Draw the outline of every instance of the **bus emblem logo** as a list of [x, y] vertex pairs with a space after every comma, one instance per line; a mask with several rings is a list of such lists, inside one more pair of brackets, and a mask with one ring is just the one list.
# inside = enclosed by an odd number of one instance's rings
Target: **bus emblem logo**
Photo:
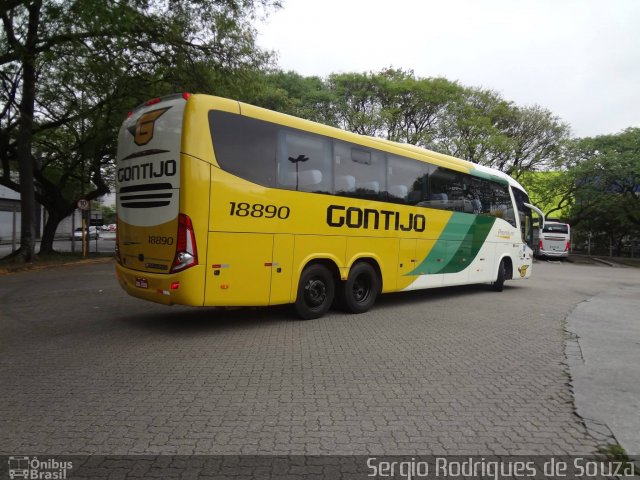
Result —
[[524, 278], [526, 275], [527, 270], [529, 266], [525, 264], [518, 268], [518, 272], [520, 273], [521, 278]]
[[151, 141], [153, 137], [155, 121], [171, 107], [155, 110], [154, 110], [141, 115], [134, 125], [130, 126], [128, 130], [134, 137], [134, 142], [139, 146], [145, 145]]

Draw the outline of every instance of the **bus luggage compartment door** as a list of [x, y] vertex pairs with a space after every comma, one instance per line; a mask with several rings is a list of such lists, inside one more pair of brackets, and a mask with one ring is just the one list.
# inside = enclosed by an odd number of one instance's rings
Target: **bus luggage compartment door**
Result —
[[206, 294], [206, 305], [219, 306], [260, 306], [269, 304], [272, 266], [273, 234], [209, 232], [209, 246], [207, 271]]
[[273, 237], [273, 256], [271, 268], [271, 280], [270, 303], [272, 305], [290, 303], [292, 300], [292, 281], [293, 263], [294, 241], [294, 235], [290, 234], [275, 234]]

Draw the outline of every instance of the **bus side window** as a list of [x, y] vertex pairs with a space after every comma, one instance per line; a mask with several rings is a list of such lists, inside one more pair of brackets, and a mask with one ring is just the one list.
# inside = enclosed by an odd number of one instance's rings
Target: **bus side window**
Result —
[[294, 190], [321, 193], [332, 193], [331, 142], [327, 139], [320, 136], [300, 133], [284, 129], [278, 131], [277, 154], [277, 178], [279, 187]]
[[[273, 124], [231, 113], [212, 110], [209, 114], [210, 131], [216, 159], [221, 168], [226, 171], [246, 180], [268, 187], [274, 187], [276, 182], [274, 161], [276, 148], [276, 128]], [[252, 141], [247, 141], [248, 137]]]
[[386, 182], [385, 175], [386, 164], [385, 156], [382, 152], [374, 151], [361, 147], [338, 141], [334, 141], [334, 168], [335, 174], [334, 185], [336, 194], [357, 198], [383, 200]]
[[488, 214], [489, 210], [488, 209], [492, 201], [492, 193], [493, 191], [491, 181], [472, 176], [471, 181], [470, 194], [474, 208], [474, 212], [478, 214]]
[[454, 201], [457, 190], [457, 173], [451, 170], [441, 167], [437, 167], [430, 177], [429, 190], [429, 196], [428, 200], [424, 202], [425, 206], [446, 210], [455, 210], [456, 203]]
[[516, 224], [514, 208], [509, 191], [508, 186], [498, 183], [492, 182], [492, 201], [489, 213], [493, 216], [503, 219], [516, 228]]
[[411, 205], [426, 206], [428, 177], [432, 167], [425, 163], [397, 156], [389, 156], [388, 163], [388, 187], [387, 191], [388, 201], [396, 203], [402, 203]]

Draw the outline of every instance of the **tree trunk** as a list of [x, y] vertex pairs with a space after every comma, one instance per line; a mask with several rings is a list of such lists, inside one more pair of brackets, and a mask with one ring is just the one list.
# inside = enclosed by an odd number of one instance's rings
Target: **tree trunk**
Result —
[[19, 173], [21, 204], [21, 248], [16, 252], [16, 256], [26, 262], [31, 262], [34, 258], [36, 237], [35, 232], [36, 210], [34, 172], [32, 153], [33, 120], [36, 84], [36, 56], [35, 49], [38, 36], [38, 29], [42, 0], [32, 2], [28, 7], [29, 17], [27, 37], [25, 44], [25, 52], [22, 59], [23, 74], [22, 97], [19, 109], [20, 116], [19, 129], [16, 144], [16, 156], [19, 166]]
[[45, 223], [40, 245], [39, 254], [46, 254], [54, 252], [53, 243], [57, 229], [59, 224], [66, 216], [61, 216], [47, 209], [48, 217], [46, 223]]
[[[45, 195], [41, 201], [47, 212], [47, 220], [44, 226], [43, 234], [41, 240], [39, 254], [54, 253], [53, 244], [58, 226], [63, 220], [74, 213], [75, 209], [75, 202], [67, 202], [61, 195], [56, 192], [48, 191], [49, 195]], [[45, 181], [42, 187], [46, 190], [53, 185]]]
[[615, 255], [618, 257], [621, 257], [624, 245], [624, 240], [623, 242], [624, 237], [620, 237], [616, 240], [615, 253], [616, 251]]

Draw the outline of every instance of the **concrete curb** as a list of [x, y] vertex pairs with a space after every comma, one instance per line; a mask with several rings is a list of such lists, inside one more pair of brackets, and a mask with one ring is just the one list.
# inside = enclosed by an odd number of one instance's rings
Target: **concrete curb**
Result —
[[590, 257], [596, 262], [601, 263], [614, 268], [627, 268], [627, 266], [613, 262], [595, 257]]

